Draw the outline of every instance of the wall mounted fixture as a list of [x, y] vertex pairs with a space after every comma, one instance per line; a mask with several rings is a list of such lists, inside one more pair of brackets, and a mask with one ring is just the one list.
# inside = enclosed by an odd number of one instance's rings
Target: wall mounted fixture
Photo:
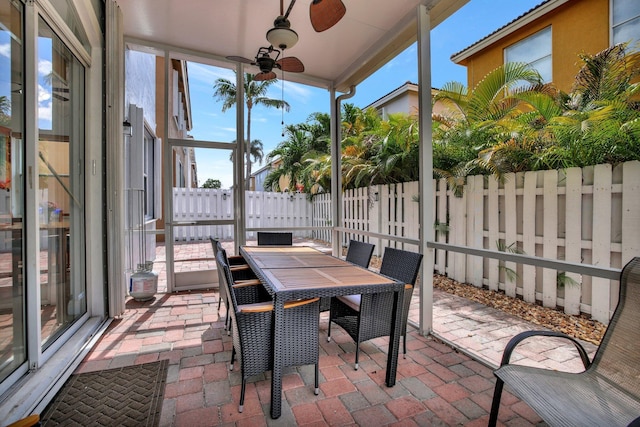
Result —
[[132, 136], [132, 128], [131, 123], [125, 120], [123, 123], [123, 132], [125, 135]]

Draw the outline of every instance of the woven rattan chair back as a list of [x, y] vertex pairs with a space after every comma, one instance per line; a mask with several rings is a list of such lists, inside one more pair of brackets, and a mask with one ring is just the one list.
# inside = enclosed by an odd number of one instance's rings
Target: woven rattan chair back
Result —
[[350, 240], [350, 241], [345, 260], [352, 263], [363, 267], [368, 269], [375, 245], [370, 243], [362, 242], [355, 240]]
[[[217, 261], [222, 265], [232, 304], [231, 327], [233, 339], [232, 369], [236, 354], [240, 355], [242, 380], [239, 412], [243, 411], [244, 395], [246, 379], [272, 369], [273, 357], [273, 305], [269, 306], [265, 309], [254, 309], [258, 306], [264, 307], [270, 300], [252, 302], [248, 295], [259, 296], [266, 292], [261, 284], [246, 286], [235, 282], [229, 266], [225, 261], [225, 253], [223, 249], [218, 252]], [[315, 394], [318, 394], [319, 369], [318, 365], [319, 353], [318, 331], [319, 325], [319, 299], [288, 308], [285, 303], [285, 322], [287, 326], [287, 334], [282, 343], [282, 365], [285, 367], [315, 364]], [[252, 294], [251, 288], [258, 289]]]
[[[328, 331], [330, 335], [331, 322], [338, 324], [349, 334], [356, 343], [355, 369], [358, 369], [359, 351], [359, 343], [375, 338], [390, 335], [393, 311], [393, 303], [394, 297], [392, 293], [365, 294], [360, 296], [359, 309], [355, 309], [339, 298], [332, 298], [330, 312], [330, 322]], [[408, 313], [414, 286], [419, 270], [422, 258], [422, 254], [391, 248], [387, 247], [384, 252], [380, 273], [406, 284], [401, 319], [401, 332], [403, 336], [403, 353], [406, 354], [406, 329]]]
[[[355, 240], [350, 240], [350, 241], [345, 260], [352, 263], [368, 269], [375, 245], [364, 242], [360, 242]], [[322, 312], [330, 310], [331, 302], [331, 297], [322, 297], [320, 303], [320, 311]]]
[[423, 255], [419, 253], [401, 250], [389, 247], [386, 247], [384, 253], [380, 269], [380, 273], [410, 285], [414, 286], [416, 281]]
[[266, 245], [283, 246], [291, 246], [293, 243], [292, 232], [257, 232], [257, 242], [258, 246]]
[[[640, 399], [640, 257], [636, 257], [625, 266], [621, 274], [620, 283], [619, 301], [589, 370], [594, 372], [614, 383], [629, 394]], [[640, 415], [640, 406], [637, 413]]]
[[231, 308], [227, 286], [222, 283], [226, 282], [222, 266], [218, 262], [217, 257], [218, 253], [219, 241], [210, 236], [210, 241], [213, 249], [214, 257], [216, 260], [216, 266], [218, 278], [219, 290], [219, 301], [217, 310], [220, 311], [221, 303], [224, 302], [225, 307], [226, 311], [225, 322], [225, 330], [227, 330], [230, 324], [229, 319], [229, 312]]

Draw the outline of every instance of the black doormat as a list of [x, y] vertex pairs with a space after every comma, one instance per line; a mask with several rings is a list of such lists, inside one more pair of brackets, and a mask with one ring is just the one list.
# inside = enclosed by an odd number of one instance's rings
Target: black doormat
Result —
[[168, 359], [162, 361], [74, 375], [70, 377], [51, 403], [46, 408], [41, 418], [42, 426], [146, 426], [150, 427], [159, 425], [168, 366]]

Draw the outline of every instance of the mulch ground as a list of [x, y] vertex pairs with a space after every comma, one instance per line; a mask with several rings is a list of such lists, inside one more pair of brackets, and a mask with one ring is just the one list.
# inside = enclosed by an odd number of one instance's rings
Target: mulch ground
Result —
[[489, 307], [497, 309], [525, 320], [552, 330], [564, 333], [570, 336], [598, 345], [606, 329], [606, 325], [591, 319], [586, 314], [578, 315], [568, 315], [558, 310], [544, 307], [540, 305], [528, 303], [520, 299], [508, 297], [504, 293], [476, 287], [468, 284], [459, 283], [445, 276], [434, 275], [434, 288], [478, 302]]
[[[480, 288], [464, 283], [460, 283], [445, 276], [434, 274], [434, 287], [448, 293], [462, 297], [502, 311], [551, 330], [564, 333], [575, 338], [599, 345], [606, 328], [602, 323], [591, 319], [588, 314], [574, 315], [568, 315], [559, 310], [545, 307], [541, 305], [529, 303], [517, 298], [508, 297], [501, 291], [494, 291], [484, 288]], [[375, 269], [380, 269], [381, 258], [373, 256], [370, 266]], [[343, 255], [347, 254], [345, 249]]]

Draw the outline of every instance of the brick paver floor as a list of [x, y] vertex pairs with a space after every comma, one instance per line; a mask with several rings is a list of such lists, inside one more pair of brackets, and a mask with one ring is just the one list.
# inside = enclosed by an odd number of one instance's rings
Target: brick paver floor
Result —
[[[270, 418], [270, 379], [268, 374], [255, 377], [248, 383], [243, 414], [238, 412], [240, 381], [239, 365], [233, 372], [229, 370], [232, 342], [224, 330], [224, 309], [217, 313], [218, 293], [213, 291], [157, 295], [156, 299], [146, 302], [128, 300], [126, 314], [113, 322], [76, 371], [87, 372], [166, 359], [170, 362], [160, 425], [192, 427], [203, 426], [377, 426], [486, 425], [494, 384], [492, 370], [482, 363], [457, 351], [432, 336], [424, 337], [411, 327], [408, 337], [406, 358], [400, 358], [396, 386], [389, 388], [384, 385], [387, 339], [381, 338], [361, 344], [360, 370], [354, 370], [354, 345], [352, 340], [337, 327], [332, 332], [332, 341], [326, 341], [327, 314], [321, 315], [320, 332], [320, 392], [317, 397], [313, 392], [313, 366], [288, 368], [283, 379], [283, 414], [277, 421]], [[499, 419], [506, 425], [533, 426], [541, 421], [533, 411], [506, 391]]]
[[[360, 370], [353, 370], [355, 343], [338, 327], [333, 328], [331, 342], [326, 341], [328, 314], [322, 313], [320, 323], [320, 394], [313, 395], [313, 366], [287, 368], [283, 383], [283, 414], [277, 421], [270, 418], [270, 378], [268, 373], [254, 378], [247, 385], [244, 413], [238, 413], [240, 386], [239, 366], [233, 371], [229, 370], [232, 342], [224, 330], [225, 307], [217, 311], [219, 294], [214, 290], [172, 294], [158, 293], [153, 301], [139, 302], [129, 298], [125, 314], [113, 322], [76, 371], [85, 372], [166, 359], [170, 362], [160, 426], [360, 426], [375, 427], [379, 426], [486, 425], [494, 387], [492, 368], [498, 364], [508, 338], [520, 331], [539, 327], [474, 302], [435, 290], [433, 335], [423, 337], [413, 326], [408, 329], [406, 358], [400, 358], [396, 385], [390, 388], [384, 385], [387, 337], [361, 343]], [[533, 340], [513, 356], [519, 363], [566, 370], [580, 369], [577, 354], [570, 347]], [[540, 418], [506, 389], [503, 395], [499, 422], [505, 425], [529, 426], [542, 424]], [[418, 322], [418, 293], [412, 300], [410, 320]], [[588, 350], [593, 354], [595, 346], [587, 344]], [[190, 256], [201, 258], [196, 250]]]

